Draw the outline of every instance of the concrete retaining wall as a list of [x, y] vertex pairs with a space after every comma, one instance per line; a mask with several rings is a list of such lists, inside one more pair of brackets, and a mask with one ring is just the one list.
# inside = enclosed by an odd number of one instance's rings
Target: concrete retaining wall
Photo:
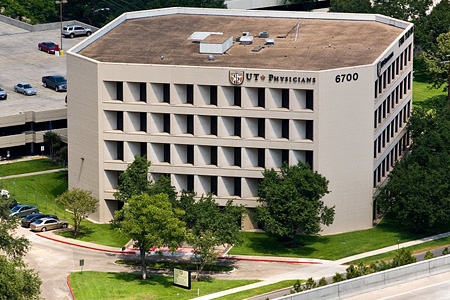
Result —
[[352, 279], [299, 293], [276, 298], [276, 300], [327, 300], [344, 299], [356, 295], [411, 281], [450, 271], [450, 254], [432, 259], [392, 269]]
[[[59, 29], [61, 25], [60, 22], [49, 23], [32, 25], [12, 18], [2, 15], [0, 15], [0, 22], [1, 22], [23, 29], [32, 32], [43, 31], [50, 30]], [[99, 28], [74, 20], [71, 21], [65, 21], [64, 20], [63, 25], [79, 25], [90, 28], [94, 33]]]

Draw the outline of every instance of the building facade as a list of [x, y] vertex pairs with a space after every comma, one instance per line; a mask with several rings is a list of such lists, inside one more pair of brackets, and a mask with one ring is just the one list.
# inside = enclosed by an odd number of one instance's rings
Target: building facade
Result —
[[335, 206], [336, 216], [332, 226], [323, 228], [325, 234], [370, 228], [373, 223], [374, 210], [373, 195], [379, 185], [383, 183], [396, 160], [401, 157], [409, 142], [405, 128], [412, 106], [412, 55], [413, 27], [409, 23], [378, 15], [170, 8], [124, 14], [70, 50], [67, 57], [68, 94], [69, 186], [91, 190], [100, 200], [100, 208], [93, 218], [102, 222], [108, 222], [120, 205], [113, 197], [119, 177], [136, 156], [146, 155], [151, 162], [151, 177], [169, 175], [176, 190], [193, 190], [199, 195], [212, 192], [221, 205], [230, 199], [249, 208], [250, 217], [243, 221], [243, 229], [255, 228], [250, 211], [257, 206], [257, 187], [264, 168], [280, 168], [283, 162], [295, 165], [299, 160], [306, 162], [329, 180], [330, 193], [323, 198], [326, 205]]

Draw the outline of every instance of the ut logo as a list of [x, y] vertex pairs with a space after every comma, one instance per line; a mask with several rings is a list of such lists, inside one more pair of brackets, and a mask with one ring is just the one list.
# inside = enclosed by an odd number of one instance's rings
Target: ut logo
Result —
[[244, 79], [244, 72], [242, 71], [230, 71], [229, 76], [229, 78], [230, 82], [234, 85], [240, 85], [243, 83]]

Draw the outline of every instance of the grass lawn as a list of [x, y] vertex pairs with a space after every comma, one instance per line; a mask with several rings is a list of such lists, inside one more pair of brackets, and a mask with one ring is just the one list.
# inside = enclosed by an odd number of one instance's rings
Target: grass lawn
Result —
[[[197, 270], [197, 265], [190, 263], [173, 262], [165, 261], [156, 262], [154, 261], [147, 261], [146, 264], [148, 268], [159, 269], [168, 269], [179, 268], [179, 269], [195, 271]], [[233, 270], [233, 266], [214, 264], [209, 264], [204, 267], [203, 271], [229, 272]], [[141, 266], [141, 260], [118, 260], [114, 263], [119, 264], [135, 266]]]
[[313, 258], [335, 260], [361, 253], [408, 241], [417, 239], [445, 231], [446, 228], [425, 234], [413, 234], [392, 220], [385, 218], [376, 228], [327, 236], [298, 236], [298, 242], [303, 246], [296, 248], [289, 248], [282, 242], [278, 242], [276, 238], [265, 233], [254, 233], [246, 232], [242, 233], [244, 241], [243, 243], [232, 248], [229, 254], [234, 255], [284, 256], [289, 257], [296, 257]]
[[[297, 280], [287, 280], [283, 281], [268, 285], [256, 288], [249, 290], [236, 293], [221, 297], [215, 299], [220, 300], [239, 300], [263, 294], [281, 289], [289, 287], [293, 287], [293, 286], [296, 281]], [[302, 283], [305, 280], [301, 280]]]
[[188, 290], [173, 286], [173, 277], [157, 276], [152, 275], [152, 279], [145, 281], [139, 280], [140, 274], [84, 271], [72, 273], [69, 278], [70, 284], [77, 300], [90, 299], [102, 300], [123, 299], [131, 300], [144, 299], [157, 299], [176, 300], [191, 299], [197, 297], [197, 289], [200, 289], [200, 296], [216, 292], [257, 282], [257, 280], [216, 280], [196, 282], [192, 282], [192, 289]]
[[20, 174], [35, 172], [54, 169], [64, 168], [64, 166], [58, 165], [50, 165], [51, 159], [41, 158], [43, 159], [34, 159], [29, 161], [25, 161], [12, 163], [0, 164], [0, 176], [6, 176]]
[[[443, 247], [450, 246], [450, 237], [449, 237], [427, 242], [417, 245], [404, 248], [410, 250], [411, 250], [413, 254], [422, 253], [428, 251], [430, 251], [434, 249]], [[365, 258], [348, 262], [345, 264], [358, 264], [362, 261], [365, 264], [369, 264], [374, 262], [383, 260], [384, 261], [389, 261], [393, 259], [396, 253], [396, 250], [391, 251], [377, 255], [366, 257]]]
[[414, 106], [423, 106], [425, 105], [427, 100], [432, 97], [442, 95], [446, 95], [446, 93], [442, 89], [433, 89], [435, 88], [430, 89], [431, 84], [427, 83], [428, 82], [416, 81], [416, 79], [413, 83], [413, 102]]

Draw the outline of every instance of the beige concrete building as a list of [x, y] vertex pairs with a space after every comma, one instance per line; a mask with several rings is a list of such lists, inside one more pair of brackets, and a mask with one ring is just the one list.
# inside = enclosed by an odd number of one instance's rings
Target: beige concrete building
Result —
[[[400, 158], [409, 141], [404, 128], [412, 107], [412, 59], [413, 25], [379, 15], [171, 8], [124, 14], [70, 50], [67, 59], [67, 72], [69, 87], [68, 119], [69, 149], [69, 186], [91, 190], [100, 200], [100, 209], [92, 218], [105, 223], [121, 205], [113, 197], [120, 173], [132, 162], [135, 155], [146, 155], [152, 163], [152, 176], [169, 175], [175, 188], [194, 190], [199, 195], [212, 191], [220, 204], [231, 198], [251, 209], [257, 205], [257, 186], [264, 168], [279, 168], [284, 160], [293, 165], [299, 160], [307, 162], [329, 180], [330, 193], [323, 198], [326, 205], [337, 207], [334, 224], [324, 229], [325, 234], [368, 228], [372, 226], [374, 213], [373, 196], [376, 187], [383, 182], [396, 160]], [[243, 224], [244, 229], [255, 226], [247, 219]]]

